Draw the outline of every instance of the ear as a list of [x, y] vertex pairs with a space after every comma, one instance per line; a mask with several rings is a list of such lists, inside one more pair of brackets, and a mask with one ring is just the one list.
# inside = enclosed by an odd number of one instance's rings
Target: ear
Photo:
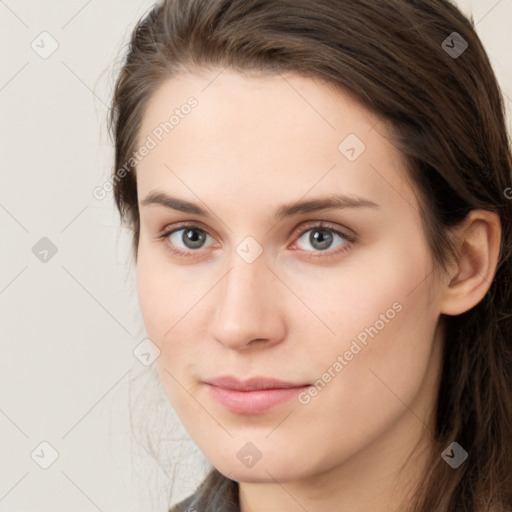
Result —
[[490, 287], [497, 267], [501, 238], [501, 225], [499, 217], [496, 213], [485, 210], [472, 210], [466, 217], [461, 226], [457, 227], [455, 236], [457, 240], [457, 260], [452, 263], [447, 283], [441, 301], [441, 313], [448, 315], [458, 315], [466, 312], [481, 301]]

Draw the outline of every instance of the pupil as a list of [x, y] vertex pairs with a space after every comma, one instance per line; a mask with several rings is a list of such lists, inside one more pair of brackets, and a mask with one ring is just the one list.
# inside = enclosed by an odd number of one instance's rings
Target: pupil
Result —
[[310, 236], [310, 242], [314, 248], [323, 250], [328, 248], [332, 242], [332, 234], [326, 231], [321, 231], [317, 230], [312, 232]]
[[197, 230], [191, 229], [183, 232], [183, 241], [186, 246], [190, 248], [197, 248], [201, 246], [203, 241], [206, 234]]

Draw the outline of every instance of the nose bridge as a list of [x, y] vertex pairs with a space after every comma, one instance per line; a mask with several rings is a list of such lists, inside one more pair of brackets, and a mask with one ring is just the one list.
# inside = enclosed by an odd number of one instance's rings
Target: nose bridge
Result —
[[[257, 323], [257, 318], [264, 313], [263, 308], [264, 305], [262, 301], [268, 276], [265, 276], [269, 271], [262, 256], [252, 263], [248, 263], [235, 254], [231, 262], [230, 271], [227, 275], [222, 287], [222, 296], [218, 305], [220, 310], [223, 314], [225, 320], [229, 320], [234, 323], [248, 326], [249, 313], [251, 313], [252, 323]], [[242, 321], [245, 316], [246, 322]]]
[[262, 254], [250, 263], [234, 252], [230, 262], [230, 270], [220, 284], [215, 303], [215, 309], [211, 326], [211, 334], [218, 341], [230, 348], [242, 348], [255, 340], [271, 342], [279, 341], [284, 335], [284, 320], [281, 316], [281, 309], [276, 302], [277, 298], [273, 276]]

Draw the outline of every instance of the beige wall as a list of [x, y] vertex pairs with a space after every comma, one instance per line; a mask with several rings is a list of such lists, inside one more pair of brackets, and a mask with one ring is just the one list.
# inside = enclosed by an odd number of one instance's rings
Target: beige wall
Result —
[[[145, 337], [136, 300], [134, 275], [128, 263], [129, 238], [119, 229], [111, 198], [95, 199], [91, 192], [108, 178], [111, 153], [104, 122], [109, 97], [111, 63], [125, 35], [152, 2], [137, 0], [8, 0], [0, 3], [0, 35], [2, 55], [0, 70], [1, 147], [0, 228], [0, 315], [2, 332], [0, 366], [0, 511], [25, 512], [161, 510], [167, 482], [152, 460], [129, 447], [131, 438], [126, 401], [130, 372], [143, 368], [132, 352]], [[512, 105], [512, 0], [476, 0], [463, 2], [465, 11], [472, 11], [506, 96], [509, 110]], [[186, 479], [181, 494], [186, 494], [198, 482]], [[58, 457], [47, 470], [39, 466], [52, 462], [52, 449], [58, 451]], [[148, 480], [160, 490], [147, 491]]]

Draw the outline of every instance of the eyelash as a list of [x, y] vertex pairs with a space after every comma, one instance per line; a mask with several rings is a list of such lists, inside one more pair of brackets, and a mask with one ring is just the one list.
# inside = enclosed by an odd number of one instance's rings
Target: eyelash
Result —
[[[327, 231], [340, 236], [347, 241], [346, 243], [334, 250], [316, 251], [301, 251], [308, 254], [308, 257], [314, 258], [317, 257], [330, 257], [338, 255], [345, 252], [351, 248], [352, 244], [356, 242], [356, 237], [332, 227], [323, 221], [319, 221], [315, 224], [303, 227], [294, 234], [295, 238], [300, 239], [303, 235], [309, 231]], [[178, 225], [168, 226], [157, 235], [157, 238], [163, 242], [174, 232], [184, 230], [196, 230], [210, 236], [207, 231], [201, 228], [198, 224], [190, 223], [184, 223]], [[199, 252], [199, 249], [186, 251], [168, 246], [167, 249], [170, 253], [183, 257], [194, 257], [193, 253]]]

